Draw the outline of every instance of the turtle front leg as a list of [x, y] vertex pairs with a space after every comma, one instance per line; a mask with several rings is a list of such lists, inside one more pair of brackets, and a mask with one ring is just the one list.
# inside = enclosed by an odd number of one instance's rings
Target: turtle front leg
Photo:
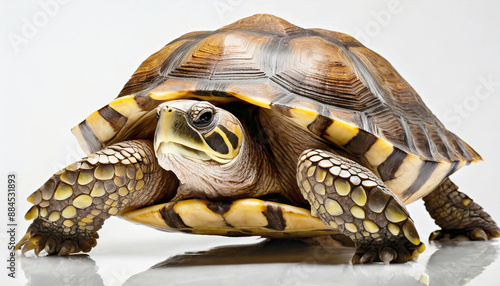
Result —
[[118, 215], [127, 210], [147, 205], [172, 197], [178, 183], [174, 175], [159, 166], [155, 157], [152, 142], [147, 140], [133, 140], [115, 144], [104, 149], [68, 166], [54, 175], [40, 188], [27, 199], [35, 205], [26, 213], [26, 219], [35, 219], [29, 227], [26, 234], [16, 246], [16, 250], [21, 249], [23, 253], [30, 250], [34, 250], [36, 255], [44, 249], [49, 254], [65, 255], [82, 251], [87, 252], [96, 245], [97, 233], [106, 219], [113, 215]]
[[391, 262], [405, 262], [415, 258], [426, 249], [421, 242], [412, 220], [404, 206], [394, 194], [386, 187], [382, 181], [369, 170], [361, 165], [351, 160], [330, 152], [309, 149], [302, 153], [298, 165], [297, 179], [299, 187], [304, 197], [311, 205], [311, 214], [318, 217], [326, 224], [338, 229], [354, 241], [357, 249], [353, 258], [353, 264], [381, 261], [387, 264]]
[[500, 229], [488, 213], [485, 212], [482, 207], [476, 203], [466, 195], [459, 191], [457, 186], [448, 178], [443, 181], [439, 187], [424, 198], [426, 208], [439, 227], [443, 228], [432, 233], [429, 240], [437, 240], [445, 238], [466, 238], [472, 240], [488, 240], [496, 237], [500, 237]]

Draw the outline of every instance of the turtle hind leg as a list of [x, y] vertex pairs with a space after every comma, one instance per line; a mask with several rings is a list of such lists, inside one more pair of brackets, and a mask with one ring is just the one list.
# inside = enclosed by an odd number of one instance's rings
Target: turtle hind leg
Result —
[[488, 240], [496, 237], [500, 237], [500, 229], [488, 213], [485, 212], [482, 207], [476, 203], [466, 195], [459, 191], [457, 186], [447, 178], [432, 192], [423, 198], [427, 210], [435, 221], [442, 229], [432, 233], [429, 240], [436, 240], [448, 238], [453, 239], [467, 238], [471, 240]]
[[311, 214], [318, 217], [326, 224], [337, 228], [356, 243], [356, 252], [353, 258], [353, 263], [363, 263], [381, 261], [387, 264], [391, 262], [405, 262], [417, 257], [425, 248], [420, 239], [412, 221], [404, 206], [384, 184], [381, 180], [374, 175], [370, 170], [351, 160], [330, 152], [319, 150], [306, 150], [301, 156], [298, 163], [297, 182], [304, 197], [311, 205]]
[[27, 230], [26, 234], [16, 246], [16, 250], [21, 249], [23, 253], [33, 249], [36, 255], [43, 250], [50, 254], [65, 255], [82, 251], [88, 252], [96, 245], [97, 233], [106, 219], [114, 215], [118, 215], [124, 210], [147, 205], [173, 195], [173, 191], [177, 186], [177, 180], [173, 174], [164, 170], [158, 165], [151, 142], [147, 140], [135, 140], [117, 143], [68, 166], [54, 175], [39, 189], [32, 194], [27, 200], [34, 204], [24, 218], [34, 220]]

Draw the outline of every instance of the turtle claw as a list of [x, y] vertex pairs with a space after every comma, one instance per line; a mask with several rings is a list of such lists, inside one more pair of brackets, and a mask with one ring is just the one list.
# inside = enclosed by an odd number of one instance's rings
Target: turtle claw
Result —
[[391, 261], [395, 260], [397, 258], [397, 254], [395, 250], [389, 247], [385, 247], [379, 254], [379, 259], [387, 265], [389, 265]]
[[478, 228], [474, 230], [473, 230], [471, 234], [471, 235], [473, 238], [473, 240], [479, 240], [486, 241], [488, 240], [488, 236], [483, 229]]
[[457, 229], [445, 230], [443, 229], [432, 232], [429, 237], [429, 241], [450, 240], [460, 241], [463, 240], [482, 241], [486, 241], [491, 239], [500, 237], [500, 229], [495, 226], [490, 228], [486, 227], [478, 227], [471, 229]]
[[32, 250], [37, 257], [44, 249], [48, 255], [57, 255], [61, 256], [81, 252], [89, 252], [97, 243], [96, 239], [98, 238], [97, 233], [82, 232], [72, 235], [65, 233], [41, 220], [37, 219], [30, 226], [24, 236], [16, 245], [14, 251], [21, 250], [23, 255]]
[[401, 242], [397, 242], [391, 241], [389, 246], [385, 244], [386, 242], [372, 243], [368, 245], [358, 247], [352, 261], [353, 264], [360, 264], [376, 262], [382, 262], [387, 265], [391, 263], [403, 263], [412, 260], [417, 259], [420, 253], [422, 253], [425, 249], [425, 245], [422, 243], [415, 245]]
[[16, 245], [14, 249], [14, 251], [21, 250], [22, 254], [24, 255], [28, 252], [32, 250], [34, 250], [35, 255], [38, 256], [38, 255], [43, 249], [43, 243], [41, 243], [42, 238], [40, 237], [32, 236], [29, 232], [25, 234], [25, 235]]
[[376, 250], [372, 249], [371, 249], [362, 256], [359, 262], [362, 264], [367, 263], [373, 262], [377, 256]]

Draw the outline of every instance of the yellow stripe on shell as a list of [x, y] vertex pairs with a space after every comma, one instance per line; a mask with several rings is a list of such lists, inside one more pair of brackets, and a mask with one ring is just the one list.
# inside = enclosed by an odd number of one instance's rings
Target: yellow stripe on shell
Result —
[[92, 152], [84, 136], [83, 135], [79, 125], [77, 125], [71, 129], [71, 131], [76, 138], [79, 144], [86, 155], [90, 155]]
[[315, 111], [304, 109], [297, 108], [293, 108], [289, 110], [289, 111], [292, 116], [292, 120], [297, 123], [301, 126], [305, 127], [305, 128], [315, 120], [318, 115], [319, 114]]
[[147, 111], [142, 110], [137, 103], [134, 96], [125, 96], [116, 99], [109, 103], [108, 105], [119, 113], [127, 118], [127, 122], [125, 124], [122, 128], [122, 130], [132, 125], [141, 117], [147, 113]]
[[101, 143], [106, 142], [112, 138], [116, 133], [114, 129], [108, 121], [104, 119], [98, 111], [95, 111], [85, 119], [88, 127], [91, 129], [94, 134], [99, 140]]
[[[255, 199], [241, 199], [233, 201], [231, 208], [223, 214], [225, 221], [233, 226], [233, 227], [222, 224], [218, 218], [212, 220], [214, 213], [205, 205], [211, 202], [196, 199], [192, 199], [173, 203], [166, 203], [147, 207], [130, 211], [121, 215], [127, 220], [141, 223], [155, 227], [168, 230], [172, 229], [165, 222], [159, 211], [168, 205], [174, 205], [174, 211], [180, 215], [185, 224], [189, 224], [181, 214], [190, 209], [195, 211], [190, 220], [198, 220], [197, 226], [189, 229], [191, 233], [216, 234], [223, 235], [228, 232], [242, 230], [248, 231], [248, 235], [259, 235], [273, 237], [281, 237], [278, 231], [267, 228], [268, 223], [267, 219], [262, 212], [270, 205], [279, 206], [286, 224], [285, 231], [298, 235], [317, 235], [334, 234], [339, 232], [331, 227], [326, 225], [318, 218], [312, 217], [309, 211], [298, 207]], [[205, 218], [208, 213], [210, 216], [208, 222]], [[175, 208], [180, 204], [182, 208]]]
[[231, 225], [237, 227], [264, 227], [268, 225], [267, 219], [264, 213], [265, 208], [261, 200], [253, 199], [245, 199], [243, 200], [238, 200], [233, 202], [230, 209], [224, 214], [226, 221]]
[[[427, 180], [420, 188], [419, 190], [405, 200], [403, 203], [408, 204], [420, 198], [425, 196], [434, 190], [442, 181], [448, 174], [452, 166], [452, 164], [448, 162], [439, 162], [429, 178]], [[456, 169], [457, 170], [466, 163], [463, 161], [459, 163]]]
[[320, 219], [316, 217], [312, 217], [310, 211], [305, 209], [285, 204], [265, 202], [268, 204], [279, 205], [281, 208], [282, 214], [286, 224], [285, 231], [289, 231], [320, 230], [325, 230], [332, 229], [332, 227], [325, 225]]
[[393, 145], [382, 139], [378, 138], [377, 139], [377, 140], [364, 155], [364, 156], [368, 161], [372, 167], [377, 167], [382, 163], [390, 156], [394, 149]]
[[344, 122], [340, 120], [335, 120], [325, 131], [326, 135], [325, 137], [332, 142], [340, 146], [342, 146], [346, 144], [359, 133], [359, 128]]
[[243, 94], [238, 93], [230, 92], [230, 94], [237, 98], [242, 100], [253, 105], [255, 105], [263, 108], [270, 109], [271, 101], [270, 102], [269, 98], [263, 97], [247, 96]]
[[110, 102], [108, 105], [122, 115], [128, 117], [133, 114], [137, 114], [137, 113], [142, 111], [142, 110], [138, 105], [135, 99], [135, 96], [129, 95], [130, 96], [126, 96], [120, 97]]
[[[225, 227], [226, 225], [222, 217], [218, 214], [209, 209], [204, 201], [200, 200], [190, 200], [188, 201], [180, 201], [174, 205], [173, 209], [181, 218], [186, 225], [192, 227], [203, 227], [209, 225], [216, 227]], [[203, 217], [203, 220], [199, 219]]]
[[165, 92], [163, 91], [154, 89], [148, 93], [149, 97], [155, 100], [165, 101], [169, 101], [178, 99], [182, 99], [187, 97], [190, 95], [194, 95], [194, 91], [188, 90]]
[[407, 155], [398, 169], [395, 174], [394, 179], [384, 182], [388, 188], [392, 191], [406, 204], [408, 204], [403, 197], [403, 192], [407, 189], [414, 183], [418, 176], [421, 168], [424, 163], [420, 158], [411, 154], [407, 154]]

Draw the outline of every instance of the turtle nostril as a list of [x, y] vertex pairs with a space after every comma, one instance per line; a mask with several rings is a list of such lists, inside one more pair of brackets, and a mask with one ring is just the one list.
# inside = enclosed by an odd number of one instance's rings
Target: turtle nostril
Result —
[[169, 109], [168, 112], [172, 112], [172, 109]]

